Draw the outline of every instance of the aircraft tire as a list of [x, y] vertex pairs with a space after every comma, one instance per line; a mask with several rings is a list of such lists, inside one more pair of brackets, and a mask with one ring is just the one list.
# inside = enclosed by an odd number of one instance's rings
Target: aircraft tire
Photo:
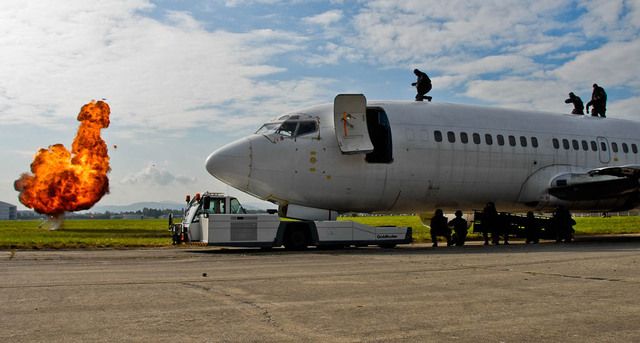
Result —
[[287, 231], [284, 244], [286, 249], [291, 250], [297, 250], [297, 251], [306, 249], [309, 244], [308, 236], [304, 230], [300, 229], [294, 229]]

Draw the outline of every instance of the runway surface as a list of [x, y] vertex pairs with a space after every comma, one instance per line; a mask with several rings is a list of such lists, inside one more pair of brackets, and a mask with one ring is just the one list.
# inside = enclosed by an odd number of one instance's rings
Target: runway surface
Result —
[[365, 248], [345, 250], [292, 252], [205, 248], [172, 248], [147, 250], [0, 251], [0, 342], [84, 342], [91, 341], [168, 342], [185, 341], [298, 342], [302, 341], [343, 342], [373, 341], [496, 342], [640, 342], [640, 241], [636, 241], [584, 242], [567, 245], [549, 243], [532, 246], [517, 244], [485, 247], [478, 245], [455, 248], [415, 245], [394, 249]]

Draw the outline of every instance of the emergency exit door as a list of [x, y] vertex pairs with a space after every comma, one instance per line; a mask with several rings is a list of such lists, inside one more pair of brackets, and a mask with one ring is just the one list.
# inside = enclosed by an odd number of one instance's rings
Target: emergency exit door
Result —
[[600, 162], [603, 163], [609, 163], [610, 161], [610, 156], [609, 145], [607, 139], [604, 137], [597, 137], [599, 156]]
[[335, 132], [338, 143], [343, 154], [359, 154], [372, 152], [374, 148], [369, 135], [366, 117], [366, 99], [364, 95], [360, 94], [338, 94], [334, 100], [334, 116]]

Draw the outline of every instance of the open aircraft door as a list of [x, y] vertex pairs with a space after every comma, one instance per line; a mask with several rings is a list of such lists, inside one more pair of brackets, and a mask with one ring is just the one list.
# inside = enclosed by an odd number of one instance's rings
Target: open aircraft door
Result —
[[374, 148], [369, 135], [366, 116], [366, 99], [364, 95], [360, 94], [340, 94], [335, 97], [334, 104], [334, 117], [335, 131], [339, 146], [343, 154], [353, 154], [368, 153], [372, 152]]

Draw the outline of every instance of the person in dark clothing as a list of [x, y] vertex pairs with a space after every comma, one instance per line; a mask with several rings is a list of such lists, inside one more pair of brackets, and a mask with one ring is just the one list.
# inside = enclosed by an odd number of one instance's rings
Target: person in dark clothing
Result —
[[454, 229], [454, 234], [452, 238], [453, 243], [457, 246], [463, 246], [466, 240], [468, 229], [468, 224], [466, 220], [462, 216], [463, 214], [461, 210], [457, 210], [455, 213], [455, 218], [449, 221], [448, 226]]
[[430, 230], [431, 238], [433, 243], [432, 246], [437, 247], [438, 246], [437, 239], [438, 236], [444, 236], [447, 241], [447, 246], [451, 246], [451, 231], [447, 225], [447, 219], [448, 218], [444, 217], [442, 209], [437, 209], [435, 212], [434, 217], [431, 218], [430, 225]]
[[498, 214], [494, 202], [490, 202], [486, 204], [483, 210], [483, 216], [482, 221], [483, 231], [484, 245], [489, 245], [489, 232], [491, 232], [492, 243], [497, 245], [499, 242], [499, 231]]
[[564, 241], [566, 243], [570, 243], [572, 239], [573, 233], [573, 226], [576, 222], [571, 218], [571, 214], [567, 208], [563, 206], [559, 206], [554, 213], [552, 218], [555, 231], [556, 235], [556, 243], [560, 243]]
[[417, 88], [417, 94], [415, 98], [416, 101], [422, 101], [425, 99], [430, 102], [433, 97], [425, 95], [432, 89], [432, 84], [430, 79], [427, 74], [417, 69], [414, 69], [414, 73], [417, 77], [417, 81], [411, 84]]
[[586, 109], [587, 115], [589, 112], [589, 107], [593, 106], [592, 115], [596, 117], [599, 116], [605, 118], [606, 109], [607, 95], [603, 88], [594, 83], [593, 86], [593, 91], [591, 101], [587, 102]]
[[540, 229], [536, 222], [536, 220], [532, 211], [528, 211], [525, 222], [525, 232], [526, 244], [532, 243], [536, 244], [539, 243]]
[[583, 115], [584, 106], [582, 101], [580, 97], [577, 96], [572, 92], [569, 93], [569, 98], [565, 100], [565, 103], [572, 103], [574, 106], [574, 110], [570, 113], [578, 115]]

